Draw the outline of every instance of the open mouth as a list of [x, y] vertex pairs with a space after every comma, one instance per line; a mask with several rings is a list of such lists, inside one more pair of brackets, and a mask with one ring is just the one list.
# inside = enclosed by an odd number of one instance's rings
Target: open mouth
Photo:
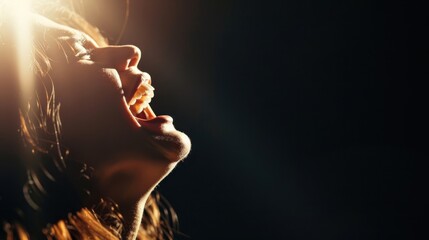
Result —
[[175, 130], [172, 117], [165, 115], [161, 115], [157, 116], [154, 112], [149, 104], [154, 96], [154, 88], [151, 84], [150, 77], [147, 77], [148, 74], [143, 74], [141, 81], [131, 97], [128, 101], [128, 106], [137, 123], [142, 127], [152, 133], [158, 135], [164, 135], [170, 132], [174, 132]]
[[150, 120], [155, 118], [156, 116], [149, 104], [154, 96], [154, 88], [147, 82], [141, 82], [131, 99], [129, 100], [128, 105], [133, 115], [137, 118], [145, 120]]

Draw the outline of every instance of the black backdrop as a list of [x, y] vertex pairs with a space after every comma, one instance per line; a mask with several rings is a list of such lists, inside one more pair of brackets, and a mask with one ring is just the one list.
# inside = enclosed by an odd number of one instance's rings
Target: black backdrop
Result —
[[[423, 6], [391, 1], [319, 1], [313, 0], [297, 1], [215, 0], [143, 1], [131, 0], [130, 18], [121, 42], [139, 45], [144, 52], [140, 67], [152, 75], [156, 92], [153, 104], [156, 113], [173, 115], [177, 128], [188, 133], [193, 142], [192, 154], [158, 187], [179, 213], [182, 233], [177, 239], [211, 240], [225, 239], [417, 239], [425, 218], [422, 208], [427, 202], [423, 200], [427, 189], [424, 181], [426, 154], [426, 90], [424, 82], [428, 80], [427, 14]], [[93, 10], [93, 16], [99, 16], [110, 36], [116, 36], [121, 25], [121, 15], [112, 13], [111, 9], [121, 9], [120, 2], [109, 0]]]

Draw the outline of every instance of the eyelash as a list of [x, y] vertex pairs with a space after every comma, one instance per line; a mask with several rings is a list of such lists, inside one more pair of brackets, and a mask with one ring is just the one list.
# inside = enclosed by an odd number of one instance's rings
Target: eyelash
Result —
[[82, 51], [79, 51], [76, 55], [75, 54], [76, 58], [80, 59], [87, 58], [87, 60], [90, 60], [91, 58], [92, 53], [93, 49], [91, 48], [92, 49], [88, 49], [84, 48], [86, 49]]
[[86, 39], [82, 37], [83, 38], [79, 40], [78, 43], [76, 43], [79, 49], [80, 48], [84, 50], [78, 51], [78, 53], [74, 56], [80, 60], [85, 58], [90, 61], [93, 49], [94, 48], [88, 48], [84, 47], [87, 40]]

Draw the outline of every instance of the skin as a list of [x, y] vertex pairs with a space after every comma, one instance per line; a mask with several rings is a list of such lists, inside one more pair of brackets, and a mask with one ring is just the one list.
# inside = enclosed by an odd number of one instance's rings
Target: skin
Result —
[[[140, 49], [132, 45], [100, 47], [87, 35], [74, 29], [56, 23], [39, 15], [34, 15], [34, 27], [36, 31], [36, 41], [42, 42], [46, 47], [46, 52], [51, 61], [51, 68], [49, 75], [55, 86], [56, 101], [61, 104], [60, 111], [62, 126], [62, 144], [70, 149], [72, 158], [86, 163], [95, 169], [95, 176], [98, 190], [104, 195], [113, 199], [119, 205], [125, 220], [125, 228], [124, 239], [135, 239], [147, 198], [160, 181], [183, 159], [188, 155], [191, 146], [189, 138], [183, 133], [175, 129], [171, 118], [165, 116], [149, 121], [137, 118], [129, 109], [127, 101], [134, 92], [143, 74], [146, 78], [150, 77], [138, 69], [141, 53]], [[90, 49], [91, 55], [86, 54]]]

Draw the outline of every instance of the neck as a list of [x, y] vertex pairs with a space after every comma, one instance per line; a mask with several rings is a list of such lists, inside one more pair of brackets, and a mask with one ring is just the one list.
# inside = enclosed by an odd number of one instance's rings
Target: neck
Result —
[[124, 226], [122, 235], [122, 239], [125, 240], [135, 240], [137, 237], [140, 228], [143, 215], [144, 209], [148, 196], [145, 196], [140, 200], [136, 203], [127, 205], [120, 207], [124, 220]]

